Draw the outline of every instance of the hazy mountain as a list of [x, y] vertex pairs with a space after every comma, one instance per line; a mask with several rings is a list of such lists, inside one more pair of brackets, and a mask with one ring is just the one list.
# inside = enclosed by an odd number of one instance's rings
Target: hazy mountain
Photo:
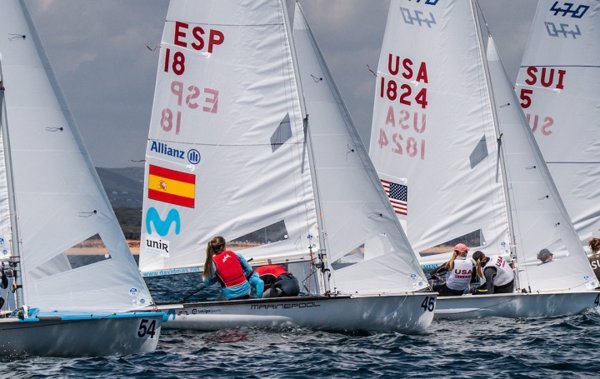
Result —
[[108, 168], [103, 168], [97, 167], [96, 169], [113, 208], [142, 208], [144, 172], [144, 167]]

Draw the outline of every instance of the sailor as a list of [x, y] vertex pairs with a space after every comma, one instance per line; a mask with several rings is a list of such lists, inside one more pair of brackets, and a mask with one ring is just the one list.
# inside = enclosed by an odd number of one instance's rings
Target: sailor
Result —
[[252, 297], [260, 298], [263, 294], [264, 284], [257, 274], [253, 272], [252, 268], [243, 257], [230, 250], [225, 249], [226, 242], [224, 238], [220, 236], [216, 236], [208, 242], [206, 252], [206, 259], [203, 274], [204, 284], [208, 286], [218, 281], [222, 287], [222, 296], [226, 299], [244, 299]]
[[268, 265], [255, 268], [255, 271], [263, 281], [265, 285], [264, 297], [298, 296], [300, 289], [298, 280], [281, 265]]
[[[8, 279], [4, 271], [4, 266], [2, 265], [0, 269], [0, 288], [5, 289], [8, 287]], [[0, 309], [2, 308], [5, 302], [5, 299], [2, 297], [0, 297]]]
[[600, 280], [600, 238], [594, 238], [589, 241], [588, 245], [591, 251], [591, 255], [589, 256], [589, 260], [592, 267], [598, 279]]
[[537, 259], [541, 261], [542, 264], [552, 262], [553, 258], [553, 254], [547, 249], [545, 248], [540, 250], [537, 256]]
[[476, 251], [473, 255], [473, 260], [475, 260], [477, 267], [478, 275], [486, 280], [483, 286], [478, 289], [476, 294], [513, 293], [514, 289], [514, 271], [510, 264], [501, 256], [497, 255], [486, 257], [484, 253], [480, 251]]
[[469, 250], [468, 246], [462, 243], [455, 245], [451, 259], [435, 269], [431, 273], [432, 279], [441, 279], [441, 275], [448, 273], [443, 284], [434, 285], [432, 290], [439, 292], [439, 296], [461, 296], [469, 287], [470, 283], [477, 278], [474, 263], [472, 259], [467, 259], [467, 255]]

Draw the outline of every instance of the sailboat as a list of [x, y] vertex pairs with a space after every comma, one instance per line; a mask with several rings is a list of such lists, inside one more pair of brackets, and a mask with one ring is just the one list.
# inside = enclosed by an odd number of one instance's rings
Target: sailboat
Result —
[[572, 3], [543, 0], [539, 2], [516, 83], [516, 91], [525, 114], [575, 228], [583, 245], [593, 236], [600, 237], [600, 33], [600, 2], [591, 0]]
[[[471, 252], [480, 249], [488, 256], [500, 255], [516, 263], [515, 294], [467, 295], [439, 298], [435, 313], [436, 318], [470, 318], [491, 316], [514, 317], [537, 317], [573, 314], [599, 305], [598, 284], [518, 103], [476, 1], [415, 2], [392, 0], [378, 68], [370, 149], [370, 155], [382, 181], [388, 188], [392, 183], [404, 187], [390, 198], [397, 203], [396, 214], [406, 225], [407, 236], [424, 264], [444, 261], [455, 242], [463, 242], [471, 246]], [[542, 264], [536, 256], [544, 248], [555, 254], [553, 262]]]
[[[21, 0], [1, 0], [0, 5], [0, 120], [1, 127], [0, 178], [0, 263], [13, 286], [0, 317], [0, 353], [4, 356], [36, 355], [51, 356], [100, 356], [154, 351], [158, 342], [163, 314], [159, 312], [143, 312], [152, 302], [152, 298], [136, 266], [120, 228], [56, 82], [26, 7]], [[68, 254], [68, 249], [86, 241], [105, 244], [104, 254], [91, 264], [72, 264]]]
[[169, 8], [162, 41], [146, 157], [146, 194], [144, 200], [140, 268], [145, 276], [198, 272], [204, 263], [206, 244], [214, 235], [223, 235], [233, 248], [256, 266], [274, 263], [283, 264], [300, 280], [304, 296], [160, 305], [170, 314], [163, 327], [208, 330], [242, 326], [271, 327], [294, 325], [326, 330], [422, 332], [431, 322], [437, 293], [427, 292], [428, 282], [378, 182], [378, 178], [337, 91], [300, 9], [296, 9], [293, 30], [286, 0], [233, 1], [196, 1], [172, 0]]

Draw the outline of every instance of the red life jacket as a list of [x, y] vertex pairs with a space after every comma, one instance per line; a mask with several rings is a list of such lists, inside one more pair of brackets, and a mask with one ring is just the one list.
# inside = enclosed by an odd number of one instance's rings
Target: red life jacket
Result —
[[232, 287], [244, 283], [246, 280], [242, 266], [238, 257], [233, 251], [226, 250], [212, 257], [216, 268], [216, 274], [224, 287]]
[[288, 271], [283, 267], [279, 265], [266, 265], [268, 266], [263, 266], [255, 268], [254, 272], [255, 271], [265, 283], [267, 285], [274, 283], [281, 275], [288, 274]]

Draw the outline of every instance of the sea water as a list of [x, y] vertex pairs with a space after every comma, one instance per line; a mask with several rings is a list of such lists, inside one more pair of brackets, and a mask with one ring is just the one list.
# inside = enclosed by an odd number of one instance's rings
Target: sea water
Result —
[[[0, 360], [3, 369], [0, 377], [23, 378], [63, 377], [82, 378], [188, 378], [237, 377], [246, 378], [361, 377], [428, 378], [439, 377], [462, 378], [528, 378], [532, 377], [571, 378], [600, 378], [600, 314], [592, 311], [581, 315], [548, 319], [522, 320], [491, 318], [478, 320], [434, 322], [427, 334], [405, 335], [397, 333], [351, 334], [321, 332], [302, 328], [291, 328], [269, 331], [247, 328], [208, 332], [163, 330], [157, 350], [153, 353], [118, 357], [72, 359], [27, 357]], [[176, 301], [194, 292], [199, 282], [199, 274], [147, 280], [157, 301]], [[189, 296], [193, 300], [208, 298], [219, 292], [217, 287]]]

